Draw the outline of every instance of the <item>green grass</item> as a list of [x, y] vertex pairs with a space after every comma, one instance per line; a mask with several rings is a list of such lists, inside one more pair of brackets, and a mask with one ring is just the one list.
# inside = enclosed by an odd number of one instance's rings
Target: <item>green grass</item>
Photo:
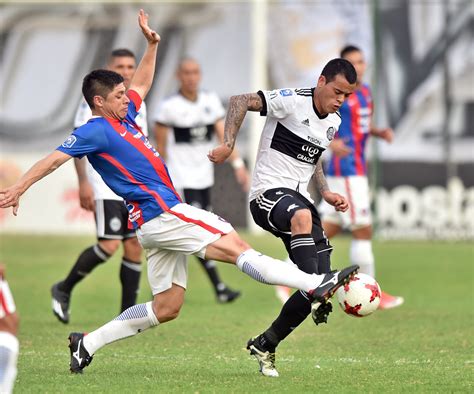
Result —
[[[316, 327], [309, 318], [278, 348], [277, 361], [280, 379], [269, 379], [258, 375], [256, 361], [244, 351], [245, 340], [265, 329], [278, 314], [280, 306], [271, 287], [256, 283], [232, 266], [220, 265], [222, 275], [230, 285], [243, 291], [243, 297], [230, 306], [217, 304], [202, 270], [194, 261], [190, 262], [190, 274], [186, 301], [179, 319], [134, 337], [108, 346], [100, 350], [82, 376], [71, 375], [68, 371], [69, 356], [67, 346], [68, 332], [78, 330], [91, 331], [116, 316], [119, 306], [118, 255], [98, 269], [75, 289], [72, 304], [72, 322], [67, 326], [60, 324], [50, 312], [50, 285], [64, 276], [79, 252], [94, 240], [88, 237], [14, 236], [2, 236], [0, 260], [7, 264], [8, 277], [21, 317], [19, 371], [16, 384], [16, 393], [31, 392], [183, 392], [190, 393], [233, 392], [473, 392], [473, 315], [473, 247], [466, 243], [374, 242], [378, 280], [384, 290], [404, 296], [406, 301], [402, 307], [388, 311], [379, 311], [367, 318], [358, 319], [347, 316], [338, 308], [330, 317], [329, 325]], [[258, 250], [276, 257], [284, 257], [284, 251], [278, 240], [264, 236], [248, 239]], [[347, 265], [349, 238], [339, 238], [334, 241], [333, 266], [340, 267]], [[144, 274], [139, 301], [144, 302], [151, 298]]]

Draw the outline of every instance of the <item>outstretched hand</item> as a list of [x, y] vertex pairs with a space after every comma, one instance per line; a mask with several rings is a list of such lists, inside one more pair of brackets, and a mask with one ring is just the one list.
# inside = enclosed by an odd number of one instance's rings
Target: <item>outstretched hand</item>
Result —
[[22, 193], [19, 188], [15, 185], [0, 191], [0, 208], [4, 208], [13, 207], [13, 213], [16, 217], [19, 207], [19, 200]]
[[161, 39], [160, 35], [153, 30], [148, 26], [148, 23], [149, 15], [145, 13], [143, 9], [140, 9], [138, 17], [138, 22], [143, 34], [147, 40], [149, 44], [157, 44], [159, 43]]
[[227, 145], [223, 143], [210, 151], [208, 154], [209, 161], [219, 164], [223, 163], [231, 154], [233, 150], [233, 149], [228, 147]]

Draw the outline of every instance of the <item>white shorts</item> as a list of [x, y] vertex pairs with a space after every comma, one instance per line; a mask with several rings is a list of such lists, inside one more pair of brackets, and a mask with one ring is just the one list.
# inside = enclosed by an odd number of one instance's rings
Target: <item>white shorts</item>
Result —
[[169, 289], [173, 283], [186, 289], [187, 277], [187, 255], [195, 255], [204, 259], [207, 246], [219, 239], [222, 235], [230, 233], [233, 229], [232, 225], [215, 214], [184, 203], [175, 205], [169, 212], [163, 213], [157, 217], [145, 223], [136, 231], [138, 240], [147, 253], [148, 279], [153, 295], [160, 293]]
[[322, 221], [333, 223], [350, 230], [366, 227], [372, 224], [370, 208], [370, 202], [368, 181], [367, 177], [363, 176], [333, 177], [326, 177], [328, 184], [330, 190], [346, 197], [349, 203], [349, 209], [345, 212], [337, 212], [333, 206], [322, 200], [318, 208]]
[[15, 312], [16, 308], [12, 294], [8, 285], [8, 282], [0, 277], [0, 319]]

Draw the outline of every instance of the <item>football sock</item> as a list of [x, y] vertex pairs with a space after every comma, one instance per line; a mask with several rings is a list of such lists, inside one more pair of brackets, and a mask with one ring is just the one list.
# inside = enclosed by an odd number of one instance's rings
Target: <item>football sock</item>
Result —
[[78, 258], [65, 280], [61, 282], [58, 286], [60, 290], [65, 292], [70, 293], [76, 284], [82, 280], [86, 276], [98, 265], [110, 258], [110, 255], [108, 254], [97, 244], [84, 250]]
[[318, 263], [317, 252], [314, 240], [310, 234], [299, 234], [291, 237], [290, 245], [293, 258], [293, 260], [297, 265], [299, 269], [305, 272], [310, 274], [314, 273], [318, 274]]
[[17, 361], [19, 349], [19, 343], [17, 338], [13, 334], [4, 331], [0, 331], [0, 393], [12, 393], [13, 387], [17, 373]]
[[324, 245], [325, 249], [322, 250], [317, 252], [318, 260], [318, 269], [320, 274], [327, 273], [331, 272], [331, 264], [330, 259], [332, 251], [332, 247], [328, 248], [327, 249], [327, 245]]
[[140, 262], [133, 262], [124, 258], [122, 260], [120, 271], [120, 279], [122, 286], [122, 295], [121, 312], [125, 311], [128, 308], [136, 304], [142, 267]]
[[295, 266], [259, 253], [252, 249], [249, 249], [241, 254], [237, 260], [237, 265], [240, 270], [259, 282], [266, 284], [287, 286], [305, 291], [311, 290], [317, 287], [323, 281], [324, 275], [308, 274], [303, 272]]
[[198, 258], [202, 266], [206, 272], [213, 286], [216, 293], [218, 293], [226, 288], [225, 284], [220, 279], [217, 269], [215, 261]]
[[151, 327], [159, 325], [159, 323], [152, 309], [152, 301], [145, 304], [138, 304], [131, 307], [126, 310], [113, 320], [94, 331], [88, 334], [84, 338], [84, 346], [90, 355], [93, 355], [97, 350], [106, 345], [115, 341], [135, 335]]
[[269, 328], [265, 332], [264, 334], [268, 340], [274, 347], [278, 346], [279, 342], [286, 338], [290, 333], [304, 321], [311, 311], [311, 303], [301, 291], [296, 291], [283, 306], [279, 315]]
[[369, 275], [375, 279], [375, 273], [374, 256], [373, 254], [371, 240], [367, 240], [353, 239], [351, 243], [350, 254], [350, 259], [352, 264], [358, 264], [360, 267], [359, 272]]

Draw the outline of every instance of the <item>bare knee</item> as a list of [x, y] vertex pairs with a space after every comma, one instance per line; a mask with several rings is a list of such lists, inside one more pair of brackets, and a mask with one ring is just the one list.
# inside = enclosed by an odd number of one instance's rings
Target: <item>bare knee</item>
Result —
[[292, 234], [306, 234], [311, 233], [312, 227], [312, 215], [309, 209], [303, 209], [296, 211], [291, 220], [291, 230]]
[[100, 248], [106, 252], [109, 256], [112, 256], [116, 252], [120, 245], [121, 241], [119, 240], [100, 240], [98, 244], [99, 244]]
[[153, 301], [153, 310], [157, 318], [160, 323], [164, 323], [176, 319], [179, 315], [182, 304], [157, 304]]
[[124, 248], [124, 255], [125, 259], [135, 262], [139, 262], [141, 259], [142, 248], [136, 237], [132, 237], [132, 238], [127, 239], [123, 242]]
[[177, 285], [173, 284], [171, 288], [161, 293], [155, 295], [154, 299], [152, 304], [155, 315], [160, 323], [164, 323], [175, 319], [178, 317], [180, 310], [184, 302], [185, 289]]

